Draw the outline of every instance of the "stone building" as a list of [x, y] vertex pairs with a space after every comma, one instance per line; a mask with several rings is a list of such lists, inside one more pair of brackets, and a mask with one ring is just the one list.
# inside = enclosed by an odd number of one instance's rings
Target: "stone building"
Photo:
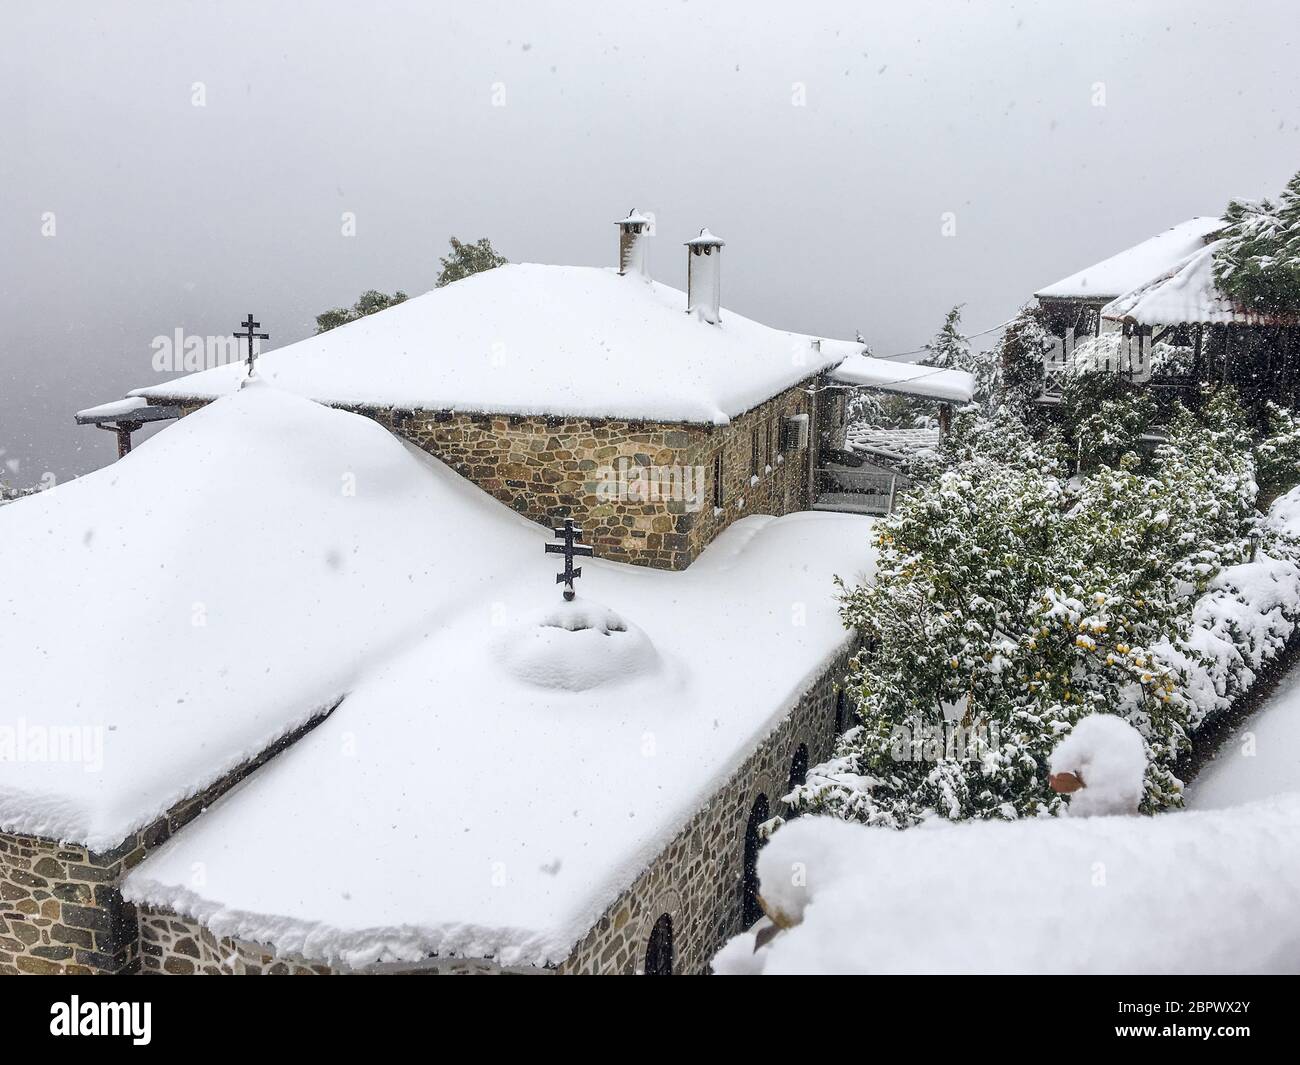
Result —
[[[81, 414], [80, 420], [124, 432], [155, 417], [185, 416], [109, 468], [0, 510], [0, 533], [25, 548], [0, 558], [0, 643], [18, 649], [0, 722], [0, 972], [702, 972], [719, 944], [759, 914], [754, 865], [763, 825], [851, 719], [837, 687], [855, 643], [838, 619], [832, 578], [857, 579], [872, 566], [868, 518], [814, 507], [823, 445], [843, 443], [843, 384], [935, 394], [933, 375], [865, 358], [859, 347], [762, 327], [719, 306], [721, 241], [706, 232], [689, 242], [686, 294], [647, 279], [649, 221], [635, 212], [619, 223], [619, 270], [506, 266], [262, 357], [251, 380], [240, 366], [217, 367]], [[571, 603], [558, 596], [549, 527], [576, 518], [594, 550]], [[81, 609], [96, 594], [113, 602], [112, 625]], [[57, 568], [68, 591], [61, 596], [39, 577]], [[942, 399], [959, 400], [962, 386], [944, 377]]]

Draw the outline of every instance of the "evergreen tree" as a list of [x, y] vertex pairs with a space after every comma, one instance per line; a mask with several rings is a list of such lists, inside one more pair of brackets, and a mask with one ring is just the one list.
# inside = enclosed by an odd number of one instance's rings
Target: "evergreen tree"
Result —
[[442, 269], [435, 283], [435, 287], [442, 287], [471, 275], [507, 264], [509, 260], [495, 252], [487, 238], [480, 238], [476, 243], [465, 243], [452, 236], [450, 240], [450, 254], [440, 259]]
[[1224, 215], [1223, 246], [1216, 251], [1213, 266], [1216, 285], [1224, 293], [1252, 310], [1265, 313], [1300, 309], [1300, 172], [1287, 183], [1277, 205], [1266, 199], [1259, 202], [1232, 200]]
[[1041, 424], [1043, 417], [1036, 401], [1043, 391], [1046, 359], [1052, 348], [1052, 338], [1046, 327], [1046, 314], [1038, 305], [1023, 308], [1008, 326], [993, 351], [993, 379], [989, 390], [991, 396], [1030, 425]]
[[316, 316], [316, 335], [321, 334], [339, 326], [404, 302], [408, 297], [405, 293], [399, 290], [391, 296], [376, 290], [366, 290], [351, 308], [341, 307], [332, 309]]
[[1300, 417], [1293, 411], [1268, 400], [1264, 408], [1265, 429], [1263, 437], [1255, 447], [1256, 474], [1261, 504], [1266, 504], [1276, 497], [1285, 493], [1300, 482]]
[[973, 374], [976, 380], [975, 401], [983, 403], [988, 401], [992, 393], [997, 371], [997, 349], [974, 352], [967, 338], [960, 332], [961, 314], [961, 304], [950, 309], [940, 330], [925, 347], [926, 355], [921, 361], [922, 365], [955, 369]]
[[1062, 399], [1065, 429], [1069, 444], [1073, 449], [1080, 472], [1089, 472], [1101, 465], [1116, 466], [1126, 454], [1137, 453], [1141, 436], [1150, 429], [1156, 415], [1156, 405], [1149, 391], [1115, 372], [1098, 370], [1072, 373], [1067, 377]]
[[969, 344], [960, 331], [961, 313], [961, 305], [956, 305], [948, 311], [943, 325], [933, 339], [925, 345], [926, 356], [920, 361], [924, 365], [945, 368], [969, 370], [972, 362]]
[[1182, 796], [1172, 769], [1201, 713], [1178, 663], [1197, 660], [1188, 640], [1193, 604], [1221, 568], [1244, 560], [1257, 527], [1253, 460], [1244, 417], [1229, 391], [1195, 415], [1181, 410], [1172, 422], [1170, 443], [1157, 449], [1148, 472], [1140, 472], [1131, 451], [1081, 477], [1067, 477], [1051, 431], [1038, 443], [1008, 411], [958, 418], [942, 459], [877, 527], [877, 566], [874, 582], [842, 590], [842, 616], [866, 638], [845, 688], [856, 698], [859, 724], [842, 736], [837, 752], [794, 793], [797, 807], [903, 828], [935, 815], [951, 819], [1023, 817], [1058, 810], [1061, 800], [1047, 786], [1047, 755], [1080, 716], [1096, 712], [1122, 714], [1145, 736], [1149, 765], [1143, 809], [1150, 811], [1178, 805]]

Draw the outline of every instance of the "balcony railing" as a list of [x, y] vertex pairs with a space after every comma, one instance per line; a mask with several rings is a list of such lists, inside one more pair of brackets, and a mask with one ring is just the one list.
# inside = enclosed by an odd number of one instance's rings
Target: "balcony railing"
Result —
[[897, 492], [906, 484], [900, 474], [874, 469], [861, 469], [835, 465], [815, 469], [815, 485], [813, 509], [884, 516], [892, 511]]

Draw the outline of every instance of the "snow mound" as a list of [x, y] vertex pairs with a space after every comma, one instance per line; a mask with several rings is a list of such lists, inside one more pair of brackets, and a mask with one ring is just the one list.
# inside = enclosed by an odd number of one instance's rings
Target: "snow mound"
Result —
[[1222, 811], [1182, 812], [1157, 816], [940, 824], [900, 832], [822, 817], [804, 817], [779, 829], [759, 857], [760, 892], [783, 930], [755, 952], [756, 929], [732, 939], [713, 961], [720, 974], [979, 973], [1142, 973], [1147, 974], [1300, 972], [1300, 793]]
[[1069, 810], [1071, 815], [1079, 817], [1136, 814], [1143, 792], [1143, 783], [1147, 765], [1144, 742], [1135, 728], [1123, 719], [1109, 714], [1093, 714], [1080, 720], [1052, 752], [1049, 763], [1052, 774], [1074, 774], [1084, 785], [1071, 795]]
[[662, 664], [657, 651], [646, 634], [604, 606], [575, 599], [537, 613], [509, 631], [498, 641], [498, 654], [508, 670], [520, 681], [539, 687], [571, 691], [582, 691], [616, 684], [657, 672]]

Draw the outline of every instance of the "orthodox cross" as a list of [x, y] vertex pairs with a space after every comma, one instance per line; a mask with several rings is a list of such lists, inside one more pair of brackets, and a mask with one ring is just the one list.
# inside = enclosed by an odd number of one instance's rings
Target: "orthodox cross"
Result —
[[247, 360], [250, 378], [252, 375], [255, 361], [254, 340], [259, 339], [269, 339], [269, 334], [253, 332], [260, 327], [260, 322], [254, 321], [250, 312], [246, 320], [241, 323], [247, 331], [243, 333], [237, 332], [234, 335], [236, 339], [248, 339], [248, 353]]
[[571, 601], [576, 597], [572, 582], [582, 574], [581, 567], [574, 568], [573, 563], [574, 557], [591, 557], [594, 553], [593, 548], [578, 543], [582, 538], [582, 530], [570, 519], [565, 519], [563, 527], [554, 530], [554, 535], [559, 539], [563, 540], [563, 544], [545, 544], [545, 552], [563, 554], [565, 559], [565, 567], [562, 573], [557, 574], [556, 582], [565, 585], [563, 596], [566, 601]]

